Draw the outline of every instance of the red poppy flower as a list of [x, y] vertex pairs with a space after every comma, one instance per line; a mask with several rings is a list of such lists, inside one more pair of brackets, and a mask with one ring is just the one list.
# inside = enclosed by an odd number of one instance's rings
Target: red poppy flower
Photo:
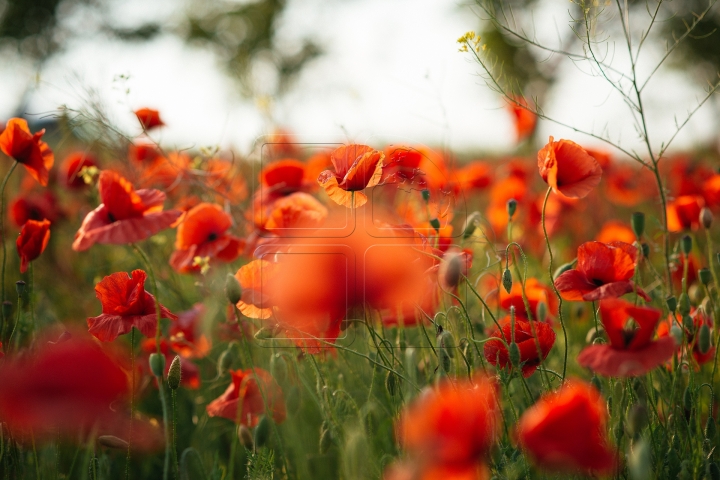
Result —
[[596, 241], [607, 244], [617, 241], [632, 244], [635, 240], [635, 235], [631, 228], [624, 223], [614, 220], [610, 220], [604, 224], [596, 237]]
[[[105, 277], [95, 288], [97, 298], [102, 302], [102, 314], [96, 317], [89, 317], [87, 321], [90, 333], [101, 341], [108, 342], [112, 341], [120, 335], [129, 333], [134, 325], [144, 336], [151, 337], [155, 335], [157, 325], [159, 321], [156, 314], [155, 298], [143, 288], [147, 275], [143, 270], [134, 270], [130, 276], [125, 272], [118, 272]], [[161, 305], [161, 317], [177, 321], [177, 316]]]
[[[280, 387], [270, 373], [260, 368], [253, 369], [229, 371], [232, 378], [232, 382], [221, 396], [211, 402], [206, 408], [208, 415], [212, 417], [218, 416], [229, 419], [251, 428], [256, 426], [261, 415], [269, 413], [277, 424], [285, 421], [286, 413], [283, 393]], [[257, 384], [260, 379], [260, 386]]]
[[243, 266], [236, 272], [235, 276], [241, 286], [242, 292], [242, 299], [237, 303], [237, 307], [243, 315], [249, 318], [265, 319], [270, 317], [272, 314], [271, 290], [268, 284], [273, 281], [278, 271], [278, 264], [262, 260], [254, 260]]
[[4, 364], [0, 370], [0, 381], [4, 387], [0, 391], [0, 416], [14, 429], [33, 429], [36, 433], [43, 432], [55, 435], [59, 431], [64, 434], [76, 433], [100, 420], [107, 420], [116, 416], [112, 407], [117, 400], [125, 398], [128, 392], [127, 376], [121, 367], [92, 341], [72, 338], [58, 343], [37, 344], [43, 346], [35, 357]]
[[395, 184], [416, 185], [420, 188], [425, 188], [427, 184], [425, 173], [420, 169], [423, 162], [423, 155], [419, 150], [408, 147], [392, 147], [385, 150], [386, 159], [383, 163], [381, 182], [383, 185], [390, 184]]
[[548, 144], [538, 152], [538, 166], [541, 177], [555, 192], [570, 198], [582, 198], [588, 195], [593, 188], [599, 184], [602, 176], [602, 169], [596, 159], [590, 155], [579, 145], [569, 140], [562, 139], [556, 143], [551, 135]]
[[28, 267], [28, 263], [36, 259], [45, 249], [50, 237], [50, 223], [47, 219], [40, 222], [32, 220], [29, 220], [22, 228], [19, 236], [16, 241], [17, 250], [21, 260], [20, 271], [22, 273], [26, 272]]
[[537, 115], [529, 109], [527, 108], [527, 103], [524, 98], [520, 97], [513, 102], [508, 102], [508, 107], [513, 118], [517, 142], [520, 142], [531, 136], [535, 129], [537, 122]]
[[621, 242], [613, 242], [606, 244], [595, 241], [583, 243], [578, 249], [578, 262], [576, 268], [565, 272], [555, 279], [555, 285], [563, 299], [571, 301], [591, 301], [609, 298], [616, 298], [634, 291], [646, 300], [650, 301], [649, 297], [640, 287], [636, 286], [630, 280], [633, 276], [635, 270], [637, 258], [637, 250], [634, 246]]
[[207, 203], [201, 203], [190, 210], [178, 226], [175, 245], [176, 249], [171, 256], [170, 265], [177, 271], [183, 273], [200, 271], [200, 266], [193, 264], [195, 257], [208, 257], [212, 260], [227, 262], [232, 262], [239, 256], [244, 246], [243, 240], [227, 233], [232, 223], [232, 219], [229, 214], [225, 213], [219, 205]]
[[467, 194], [487, 188], [491, 183], [492, 179], [491, 170], [488, 164], [478, 161], [474, 161], [463, 168], [456, 171], [457, 182], [460, 189]]
[[179, 354], [182, 358], [201, 358], [207, 355], [210, 349], [210, 342], [207, 338], [201, 331], [203, 315], [204, 316], [207, 308], [201, 303], [197, 303], [190, 309], [177, 314], [178, 320], [170, 324], [169, 333], [169, 337], [173, 350]]
[[128, 156], [131, 160], [148, 165], [153, 163], [162, 156], [162, 153], [158, 147], [158, 146], [153, 143], [139, 143], [135, 144], [130, 144], [128, 148]]
[[[519, 348], [523, 376], [527, 378], [534, 373], [541, 361], [545, 359], [554, 345], [556, 334], [548, 324], [543, 322], [530, 322], [522, 320], [516, 318], [514, 339]], [[509, 357], [509, 352], [503, 341], [509, 345], [512, 341], [512, 324], [509, 316], [500, 321], [503, 330], [494, 329], [487, 338], [497, 338], [502, 340], [488, 340], [484, 346], [484, 355], [487, 361], [498, 368], [512, 367]], [[542, 352], [542, 358], [539, 357]]]
[[[535, 278], [529, 278], [525, 283], [525, 292], [533, 319], [535, 318], [539, 303], [544, 303], [548, 308], [548, 313], [553, 316], [557, 315], [558, 309], [558, 301], [557, 297], [549, 287], [541, 283]], [[502, 287], [499, 291], [500, 301], [500, 305], [504, 310], [509, 311], [511, 307], [515, 307], [516, 318], [527, 319], [531, 318], [527, 313], [523, 298], [522, 290], [522, 283], [516, 280], [508, 294]]]
[[180, 216], [181, 212], [176, 210], [162, 211], [165, 194], [159, 190], [149, 189], [134, 190], [131, 184], [117, 173], [110, 171], [102, 171], [99, 180], [99, 192], [102, 204], [87, 215], [75, 236], [72, 248], [77, 252], [90, 248], [94, 243], [121, 244], [133, 243], [147, 238], [168, 227]]
[[[631, 303], [618, 299], [608, 299], [600, 302], [601, 321], [610, 341], [609, 345], [592, 345], [584, 349], [578, 357], [578, 363], [604, 376], [627, 377], [643, 375], [668, 360], [675, 350], [674, 340], [670, 337], [660, 338], [655, 341], [651, 341], [662, 311], [652, 308], [635, 306]], [[627, 325], [631, 318], [635, 322], [635, 328], [628, 328]]]
[[315, 229], [320, 227], [323, 223], [328, 214], [328, 210], [318, 201], [311, 195], [301, 192], [297, 192], [277, 200], [273, 204], [272, 208], [264, 225], [265, 229], [270, 231], [288, 229]]
[[382, 478], [384, 480], [488, 480], [491, 478], [487, 466], [481, 463], [458, 466], [441, 464], [436, 464], [424, 465], [423, 459], [412, 459], [411, 461], [401, 462], [396, 462], [390, 465], [385, 471]]
[[[319, 185], [324, 188], [329, 197], [338, 204], [350, 207], [359, 207], [367, 202], [367, 196], [359, 190], [377, 185], [381, 179], [384, 153], [375, 150], [368, 146], [352, 144], [340, 147], [332, 153], [331, 158], [335, 171], [327, 170], [320, 173], [317, 180]], [[352, 200], [354, 193], [354, 205]]]
[[[708, 326], [712, 333], [713, 327], [713, 322], [711, 317], [705, 314], [700, 309], [691, 308], [690, 316], [693, 322], [694, 328], [693, 333], [683, 327], [687, 341], [687, 346], [691, 352], [693, 359], [698, 367], [714, 360], [716, 346], [712, 345], [705, 353], [701, 352], [697, 340], [697, 333], [703, 324]], [[657, 336], [661, 339], [670, 337], [670, 330], [673, 324], [673, 316], [671, 315], [658, 325]], [[678, 350], [681, 360], [684, 356], [681, 347]], [[679, 325], [680, 323], [679, 319], [675, 319], [674, 322]]]
[[94, 155], [84, 152], [76, 152], [67, 156], [63, 162], [60, 169], [61, 173], [60, 181], [64, 183], [67, 187], [75, 189], [82, 188], [87, 185], [80, 174], [84, 167], [88, 167], [97, 166], [97, 162]]
[[462, 380], [441, 383], [435, 390], [427, 390], [414, 401], [401, 415], [397, 430], [401, 443], [411, 456], [417, 458], [426, 465], [439, 465], [458, 468], [474, 466], [488, 454], [499, 432], [499, 388], [493, 380], [485, 377], [477, 376], [472, 381]]
[[153, 128], [166, 125], [160, 118], [159, 112], [156, 110], [148, 108], [141, 108], [134, 112], [136, 116], [145, 130], [149, 130]]
[[30, 220], [42, 221], [46, 219], [53, 223], [64, 216], [64, 212], [60, 210], [57, 197], [48, 188], [41, 192], [32, 192], [14, 198], [10, 205], [9, 212], [10, 218], [14, 224], [20, 227]]
[[667, 214], [668, 230], [671, 232], [678, 232], [691, 229], [696, 230], [699, 228], [699, 218], [700, 212], [705, 204], [703, 197], [699, 195], [683, 195], [668, 203], [666, 210]]
[[525, 450], [540, 468], [556, 471], [582, 471], [589, 474], [606, 474], [612, 472], [617, 462], [614, 452], [606, 436], [608, 417], [606, 406], [601, 396], [592, 386], [576, 380], [570, 380], [558, 391], [545, 395], [531, 407], [527, 409], [519, 420], [517, 431], [517, 443]]
[[705, 200], [707, 206], [711, 208], [716, 208], [720, 206], [720, 174], [716, 174], [708, 178], [703, 182], [702, 189], [702, 193]]
[[54, 154], [46, 143], [40, 140], [44, 134], [45, 130], [31, 134], [26, 120], [19, 118], [10, 118], [5, 129], [0, 135], [0, 149], [7, 155], [23, 165], [31, 176], [43, 186], [47, 186], [49, 175], [49, 169], [54, 165]]

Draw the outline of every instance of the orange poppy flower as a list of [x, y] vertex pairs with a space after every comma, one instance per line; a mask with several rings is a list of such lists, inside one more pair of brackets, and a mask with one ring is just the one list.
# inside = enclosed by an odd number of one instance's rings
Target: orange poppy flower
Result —
[[310, 195], [302, 192], [296, 192], [275, 201], [266, 221], [263, 227], [267, 230], [298, 229], [314, 229], [318, 228], [322, 225], [328, 214], [328, 210], [318, 201]]
[[499, 433], [499, 388], [493, 380], [477, 375], [473, 380], [444, 381], [434, 390], [430, 390], [416, 399], [401, 415], [397, 430], [400, 441], [411, 457], [417, 458], [425, 465], [442, 466], [458, 468], [470, 467], [482, 461], [490, 451]]
[[173, 224], [182, 213], [176, 210], [162, 211], [165, 194], [158, 190], [150, 189], [134, 190], [131, 184], [117, 173], [108, 170], [101, 172], [99, 179], [99, 193], [102, 204], [87, 215], [76, 235], [72, 247], [76, 251], [82, 251], [91, 247], [94, 243], [121, 244], [133, 243], [149, 237]]
[[162, 156], [162, 154], [158, 147], [153, 143], [137, 143], [135, 144], [130, 144], [128, 148], [128, 158], [139, 163], [150, 164], [152, 163]]
[[54, 165], [54, 155], [47, 143], [40, 140], [45, 133], [44, 129], [32, 135], [26, 120], [19, 118], [10, 118], [5, 129], [0, 135], [0, 148], [5, 154], [24, 166], [30, 175], [43, 186], [47, 186], [49, 177], [49, 169]]
[[[335, 171], [327, 170], [320, 173], [317, 180], [319, 185], [324, 188], [329, 197], [338, 204], [348, 207], [359, 207], [367, 202], [367, 196], [359, 190], [377, 185], [381, 179], [384, 153], [375, 150], [368, 146], [352, 144], [340, 147], [332, 153], [331, 158]], [[354, 194], [354, 204], [352, 199]]]
[[595, 241], [583, 243], [578, 249], [578, 262], [576, 268], [565, 272], [555, 279], [555, 285], [563, 299], [571, 301], [591, 301], [609, 298], [616, 298], [634, 291], [646, 300], [650, 301], [649, 297], [639, 286], [635, 286], [631, 279], [634, 274], [638, 253], [636, 247], [622, 242], [613, 242], [606, 244]]
[[590, 155], [579, 145], [569, 140], [560, 139], [557, 143], [551, 135], [547, 145], [538, 152], [538, 166], [541, 177], [555, 192], [570, 198], [582, 198], [588, 195], [592, 189], [599, 184], [602, 176], [602, 169], [596, 159]]
[[159, 112], [156, 110], [148, 108], [141, 108], [134, 112], [139, 121], [145, 130], [149, 130], [153, 128], [166, 125], [160, 118]]
[[80, 174], [81, 170], [85, 167], [97, 166], [97, 162], [95, 156], [89, 153], [83, 152], [76, 152], [67, 156], [60, 168], [60, 181], [68, 187], [74, 189], [83, 188], [87, 185]]
[[617, 241], [629, 244], [632, 244], [635, 240], [635, 235], [632, 229], [624, 223], [619, 221], [611, 220], [604, 224], [596, 237], [596, 241], [607, 244]]
[[50, 237], [50, 223], [47, 219], [40, 222], [32, 220], [29, 220], [22, 228], [19, 236], [16, 241], [17, 250], [21, 260], [20, 269], [20, 273], [26, 273], [29, 263], [39, 257], [46, 247]]
[[700, 227], [699, 218], [700, 212], [705, 204], [703, 197], [699, 195], [683, 195], [668, 203], [666, 207], [668, 228], [669, 232], [679, 232], [690, 229], [696, 230]]
[[[119, 336], [130, 332], [133, 326], [137, 328], [147, 337], [154, 337], [159, 320], [156, 313], [155, 297], [144, 289], [144, 285], [147, 275], [143, 270], [134, 270], [130, 276], [125, 272], [118, 272], [105, 277], [95, 288], [96, 295], [102, 305], [102, 314], [96, 317], [89, 317], [87, 321], [89, 332], [99, 340], [105, 342], [111, 342]], [[161, 305], [161, 317], [177, 321], [177, 316]]]
[[655, 193], [652, 189], [653, 180], [648, 170], [643, 168], [639, 169], [633, 166], [621, 164], [615, 166], [607, 172], [605, 183], [605, 194], [607, 199], [612, 203], [623, 206], [632, 207], [638, 204]]
[[420, 188], [424, 188], [428, 185], [425, 178], [425, 174], [421, 169], [421, 165], [423, 161], [423, 156], [421, 152], [415, 149], [408, 147], [392, 147], [386, 149], [385, 153], [386, 159], [383, 164], [381, 180], [380, 184], [393, 184], [416, 185]]
[[117, 362], [106, 354], [93, 342], [88, 339], [73, 338], [55, 343], [38, 341], [38, 355], [29, 355], [20, 361], [4, 363], [0, 369], [0, 381], [4, 387], [0, 391], [0, 416], [13, 429], [34, 430], [35, 434], [45, 433], [54, 437], [58, 432], [69, 435], [78, 433], [99, 421], [117, 417], [111, 406], [119, 400], [124, 400], [129, 392], [126, 374]]
[[491, 170], [488, 164], [479, 161], [475, 161], [456, 171], [457, 182], [460, 189], [467, 194], [482, 190], [486, 188], [491, 184], [492, 180]]
[[144, 187], [151, 186], [161, 186], [166, 189], [176, 187], [189, 177], [188, 170], [190, 165], [191, 159], [188, 155], [182, 152], [171, 152], [164, 156], [158, 156], [152, 162], [143, 164], [144, 168], [140, 181], [140, 185]]
[[715, 208], [720, 206], [720, 174], [715, 174], [703, 182], [702, 189], [702, 193], [705, 200], [707, 206], [711, 208]]
[[283, 393], [280, 387], [270, 373], [260, 368], [254, 368], [245, 370], [230, 370], [232, 381], [224, 393], [207, 405], [206, 410], [209, 416], [213, 417], [218, 416], [232, 420], [239, 424], [252, 428], [256, 426], [261, 415], [269, 412], [276, 423], [281, 423], [287, 418]]
[[254, 260], [243, 266], [236, 272], [235, 276], [241, 286], [242, 292], [241, 300], [237, 303], [237, 307], [243, 315], [249, 318], [266, 319], [272, 315], [272, 303], [271, 288], [267, 285], [273, 281], [278, 271], [278, 264], [263, 260]]
[[590, 385], [577, 380], [569, 380], [558, 391], [547, 394], [525, 411], [519, 420], [517, 431], [517, 442], [530, 456], [539, 467], [549, 470], [570, 472], [579, 471], [590, 474], [606, 474], [612, 472], [617, 462], [614, 452], [606, 436], [608, 417], [606, 406], [600, 394]]
[[[533, 319], [534, 319], [540, 303], [544, 303], [548, 308], [548, 313], [553, 316], [556, 316], [558, 311], [558, 301], [557, 297], [549, 287], [541, 283], [535, 278], [529, 278], [525, 283], [525, 292]], [[511, 307], [515, 307], [515, 313], [517, 318], [526, 319], [530, 318], [525, 306], [522, 294], [522, 283], [516, 280], [508, 294], [502, 287], [499, 291], [500, 301], [500, 305], [504, 310], [509, 311]]]
[[[514, 341], [519, 347], [522, 375], [526, 378], [532, 375], [540, 364], [547, 356], [555, 343], [556, 335], [551, 326], [543, 322], [532, 322], [521, 320], [516, 318], [515, 323]], [[491, 339], [484, 344], [484, 355], [488, 362], [498, 368], [503, 369], [507, 367], [512, 368], [508, 350], [503, 341], [509, 345], [513, 340], [511, 319], [509, 316], [500, 321], [502, 330], [494, 329], [487, 337]], [[494, 338], [499, 340], [491, 340]]]
[[508, 101], [508, 109], [509, 109], [513, 119], [517, 142], [520, 142], [531, 136], [535, 129], [537, 122], [537, 116], [534, 112], [527, 108], [527, 101], [521, 97], [515, 99], [515, 102]]
[[200, 271], [200, 267], [193, 264], [195, 257], [208, 257], [212, 260], [217, 260], [225, 262], [232, 262], [239, 256], [244, 247], [243, 240], [227, 233], [232, 223], [232, 219], [229, 214], [225, 213], [219, 205], [207, 203], [201, 203], [190, 210], [178, 226], [175, 245], [176, 249], [171, 256], [170, 265], [177, 271], [183, 273]]
[[[600, 302], [600, 312], [602, 324], [611, 344], [587, 346], [578, 357], [578, 363], [604, 376], [619, 377], [629, 377], [643, 375], [668, 360], [675, 350], [675, 342], [670, 336], [651, 341], [662, 312], [654, 308], [638, 307], [631, 303], [618, 299], [608, 299]], [[636, 328], [628, 328], [627, 324], [631, 318], [635, 322]]]

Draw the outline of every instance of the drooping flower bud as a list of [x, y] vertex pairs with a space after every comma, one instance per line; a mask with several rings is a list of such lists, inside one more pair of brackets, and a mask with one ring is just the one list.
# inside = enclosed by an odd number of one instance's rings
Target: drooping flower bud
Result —
[[671, 296], [666, 299], [666, 303], [670, 312], [674, 313], [676, 311], [677, 307], [677, 299], [675, 296]]
[[463, 227], [463, 239], [467, 239], [471, 237], [475, 231], [477, 227], [477, 222], [480, 217], [480, 213], [476, 211], [470, 214], [467, 218]]
[[149, 363], [151, 371], [156, 377], [162, 378], [166, 364], [166, 360], [163, 354], [153, 353], [149, 357]]
[[96, 438], [100, 445], [108, 448], [122, 450], [127, 450], [129, 445], [127, 441], [112, 435], [103, 435]]
[[517, 201], [513, 198], [512, 198], [507, 201], [506, 205], [508, 217], [509, 220], [512, 220], [517, 208]]
[[692, 237], [689, 235], [684, 235], [681, 239], [681, 249], [683, 253], [687, 256], [691, 252], [692, 248], [692, 242], [693, 244]]
[[641, 212], [633, 212], [631, 219], [631, 223], [632, 229], [636, 236], [638, 240], [643, 236], [645, 228], [645, 214]]
[[439, 232], [441, 224], [440, 223], [439, 219], [435, 218], [434, 218], [430, 220], [430, 224], [436, 232]]
[[573, 261], [564, 264], [557, 268], [553, 275], [553, 279], [557, 279], [560, 275], [573, 268], [575, 261]]
[[701, 224], [705, 229], [709, 229], [711, 227], [713, 220], [713, 215], [710, 209], [704, 206], [700, 211], [699, 220]]
[[388, 371], [385, 381], [385, 385], [386, 389], [391, 396], [394, 396], [397, 392], [397, 386], [398, 380], [396, 375], [392, 371]]
[[639, 480], [653, 477], [652, 460], [652, 453], [649, 445], [644, 439], [640, 439], [633, 447], [628, 459], [628, 468], [631, 480]]
[[682, 320], [683, 326], [691, 335], [695, 332], [695, 327], [693, 319], [688, 315], [683, 315]]
[[235, 351], [233, 342], [227, 346], [227, 348], [223, 351], [218, 359], [217, 367], [218, 371], [218, 376], [224, 375], [228, 370], [232, 364], [234, 357], [234, 353]]
[[547, 305], [544, 301], [539, 301], [537, 306], [536, 313], [536, 320], [541, 322], [545, 322], [547, 318]]
[[262, 415], [259, 420], [258, 424], [255, 428], [254, 437], [254, 443], [258, 448], [266, 445], [270, 438], [271, 428], [271, 422], [272, 420], [265, 415]]
[[449, 358], [455, 358], [455, 343], [453, 335], [449, 332], [442, 329], [442, 327], [439, 327], [437, 337], [437, 347], [441, 350], [445, 352]]
[[271, 357], [270, 364], [270, 372], [277, 382], [282, 383], [287, 379], [288, 372], [288, 368], [287, 363], [284, 357], [280, 354], [276, 354]]
[[705, 438], [712, 441], [715, 437], [717, 432], [717, 428], [715, 420], [713, 416], [708, 416], [708, 417], [704, 431]]
[[506, 268], [503, 273], [502, 276], [502, 284], [507, 293], [509, 294], [512, 288], [513, 282], [512, 275], [509, 269], [510, 268]]
[[254, 445], [252, 435], [250, 431], [247, 426], [240, 424], [237, 429], [237, 435], [240, 442], [247, 450], [252, 450]]
[[423, 200], [427, 203], [429, 201], [430, 197], [430, 191], [427, 189], [423, 189], [421, 193], [422, 195]]
[[177, 354], [172, 361], [170, 365], [168, 373], [167, 378], [168, 385], [171, 390], [176, 390], [179, 388], [181, 381], [181, 362], [180, 358]]
[[699, 330], [698, 335], [698, 344], [697, 342], [698, 349], [701, 354], [706, 354], [710, 350], [711, 346], [711, 341], [710, 330], [707, 324], [703, 323]]
[[511, 342], [509, 346], [509, 357], [511, 364], [514, 368], [520, 368], [521, 354], [518, 344], [515, 342]]
[[698, 271], [698, 276], [702, 284], [705, 286], [709, 285], [709, 284], [712, 280], [712, 275], [709, 269], [707, 268], [703, 268]]
[[302, 404], [302, 400], [300, 390], [296, 385], [292, 385], [288, 391], [286, 398], [286, 408], [288, 415], [292, 416], [296, 414], [299, 410]]
[[238, 303], [241, 299], [242, 295], [242, 289], [240, 284], [236, 277], [232, 274], [228, 273], [226, 277], [225, 288], [225, 294], [227, 299], [230, 303], [234, 305]]

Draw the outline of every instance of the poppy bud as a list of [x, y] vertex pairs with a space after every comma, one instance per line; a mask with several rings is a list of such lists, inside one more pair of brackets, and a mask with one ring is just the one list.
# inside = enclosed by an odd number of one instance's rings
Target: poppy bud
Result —
[[164, 372], [166, 361], [165, 356], [157, 353], [152, 353], [149, 357], [149, 363], [151, 371], [156, 377], [162, 378]]
[[428, 202], [430, 198], [430, 191], [427, 189], [423, 189], [421, 193], [422, 195], [423, 200], [426, 202]]
[[270, 366], [270, 370], [272, 375], [278, 383], [283, 383], [287, 378], [288, 367], [285, 358], [281, 355], [277, 354], [271, 357]]
[[540, 303], [539, 301], [537, 306], [536, 313], [536, 317], [537, 321], [543, 322], [546, 321], [547, 317], [547, 307], [546, 303], [541, 301]]
[[689, 235], [684, 235], [681, 239], [681, 249], [683, 253], [687, 256], [691, 252], [692, 248], [692, 237]]
[[557, 268], [553, 275], [553, 279], [557, 279], [560, 275], [573, 268], [575, 261], [573, 261], [564, 264]]
[[683, 315], [682, 320], [683, 327], [688, 331], [691, 336], [694, 332], [695, 328], [694, 327], [694, 322], [692, 318], [688, 315]]
[[644, 258], [649, 258], [650, 250], [650, 248], [648, 244], [646, 243], [642, 243], [641, 246], [642, 253]]
[[234, 350], [232, 342], [227, 348], [223, 351], [218, 359], [217, 367], [218, 371], [218, 376], [222, 376], [227, 372], [231, 365], [233, 360], [234, 354]]
[[253, 440], [252, 435], [249, 429], [244, 425], [239, 425], [237, 429], [237, 435], [240, 442], [247, 450], [253, 450]]
[[181, 380], [181, 363], [180, 358], [177, 354], [172, 361], [170, 365], [168, 373], [167, 378], [168, 385], [171, 390], [176, 390], [179, 388]]
[[710, 332], [709, 328], [707, 324], [703, 323], [699, 330], [698, 335], [698, 341], [697, 343], [700, 354], [706, 354], [710, 350], [711, 344]]
[[512, 366], [516, 368], [520, 367], [521, 355], [519, 347], [517, 343], [513, 342], [509, 344], [509, 358]]
[[301, 397], [299, 388], [295, 385], [292, 385], [288, 391], [286, 398], [286, 408], [288, 415], [295, 415], [299, 410], [301, 406]]
[[184, 450], [180, 459], [180, 466], [181, 478], [188, 479], [194, 479], [196, 478], [201, 479], [206, 478], [206, 471], [199, 453], [196, 449], [189, 447]]
[[710, 415], [707, 420], [706, 425], [704, 431], [705, 438], [712, 441], [716, 437], [717, 429], [715, 419]]
[[509, 294], [512, 288], [513, 281], [512, 279], [512, 275], [509, 269], [510, 268], [506, 268], [503, 273], [502, 278], [502, 284], [507, 293]]
[[701, 282], [704, 286], [706, 286], [711, 282], [712, 278], [711, 271], [707, 268], [703, 268], [698, 271], [698, 276]]
[[262, 415], [259, 420], [258, 424], [255, 428], [254, 437], [254, 444], [259, 448], [266, 445], [270, 438], [271, 428], [271, 421], [266, 415]]
[[645, 227], [645, 214], [641, 212], [633, 212], [631, 219], [631, 223], [632, 229], [635, 234], [637, 239], [639, 239], [643, 236]]
[[673, 325], [670, 330], [670, 335], [674, 338], [676, 345], [680, 346], [682, 344], [684, 335], [683, 331], [679, 326], [675, 325]]
[[397, 389], [397, 381], [398, 383], [397, 376], [392, 372], [388, 371], [385, 381], [385, 385], [386, 389], [391, 396], [395, 396]]
[[693, 404], [693, 396], [692, 391], [690, 386], [689, 386], [685, 389], [683, 397], [683, 403], [684, 409], [688, 412], [692, 410]]
[[225, 288], [225, 294], [227, 299], [230, 303], [234, 305], [238, 303], [241, 299], [242, 295], [242, 289], [240, 284], [236, 277], [232, 274], [228, 273], [226, 277]]
[[440, 228], [440, 223], [439, 219], [435, 218], [434, 218], [429, 221], [430, 225], [434, 228], [436, 232], [439, 232]]
[[515, 213], [517, 208], [517, 201], [513, 198], [512, 198], [508, 200], [506, 205], [508, 217], [511, 220]]
[[690, 312], [690, 299], [688, 293], [682, 292], [679, 298], [678, 305], [678, 312], [682, 315], [688, 315]]
[[333, 437], [332, 432], [328, 425], [324, 422], [321, 427], [321, 431], [319, 443], [319, 451], [322, 455], [328, 452], [328, 451], [333, 445], [335, 443]]
[[677, 299], [675, 296], [671, 296], [666, 299], [666, 303], [670, 312], [674, 314], [677, 308]]
[[591, 383], [595, 388], [598, 392], [602, 393], [602, 384], [600, 378], [595, 375], [591, 378]]
[[480, 217], [480, 213], [476, 211], [470, 214], [467, 219], [463, 228], [463, 239], [467, 239], [472, 236], [475, 231], [477, 227], [477, 221]]
[[16, 282], [16, 291], [18, 296], [22, 296], [24, 294], [26, 287], [26, 282], [25, 282], [21, 280]]
[[2, 312], [3, 318], [10, 318], [12, 313], [13, 306], [12, 302], [8, 301], [4, 301], [2, 304]]
[[98, 443], [102, 446], [109, 448], [121, 450], [127, 450], [128, 446], [129, 446], [128, 442], [122, 439], [115, 436], [109, 435], [102, 435], [97, 438]]
[[649, 446], [645, 440], [641, 438], [633, 447], [628, 459], [628, 468], [631, 480], [638, 480], [652, 478], [652, 464], [651, 451]]
[[706, 207], [703, 207], [700, 212], [699, 219], [700, 223], [702, 224], [705, 229], [709, 229], [712, 224], [713, 219], [713, 215], [710, 209]]
[[[455, 357], [455, 351], [454, 353], [455, 345], [454, 338], [452, 334], [448, 331], [440, 330], [437, 336], [437, 347], [446, 353], [448, 357], [453, 358]], [[440, 329], [443, 327], [439, 327]]]

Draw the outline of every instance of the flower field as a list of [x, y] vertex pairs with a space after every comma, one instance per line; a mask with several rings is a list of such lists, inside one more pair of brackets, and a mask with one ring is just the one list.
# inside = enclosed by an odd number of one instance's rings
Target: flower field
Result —
[[[531, 98], [507, 85], [486, 55], [484, 39], [471, 31], [458, 39], [461, 54], [476, 62], [488, 85], [498, 93], [514, 121], [516, 150], [506, 155], [474, 156], [420, 144], [313, 143], [281, 128], [259, 138], [247, 156], [215, 148], [172, 149], [158, 140], [166, 124], [160, 111], [145, 107], [126, 114], [135, 126], [128, 132], [93, 114], [61, 109], [51, 130], [36, 128], [32, 118], [11, 118], [0, 126], [0, 230], [2, 237], [0, 352], [0, 479], [369, 479], [400, 480], [562, 478], [720, 478], [717, 388], [720, 384], [718, 368], [720, 236], [720, 157], [715, 146], [679, 152], [651, 143], [634, 66], [616, 84], [632, 108], [647, 152], [638, 153], [617, 142], [578, 130], [571, 138], [536, 136], [539, 122], [553, 122]], [[632, 60], [641, 51], [627, 34]], [[605, 61], [586, 56], [604, 74]]]

